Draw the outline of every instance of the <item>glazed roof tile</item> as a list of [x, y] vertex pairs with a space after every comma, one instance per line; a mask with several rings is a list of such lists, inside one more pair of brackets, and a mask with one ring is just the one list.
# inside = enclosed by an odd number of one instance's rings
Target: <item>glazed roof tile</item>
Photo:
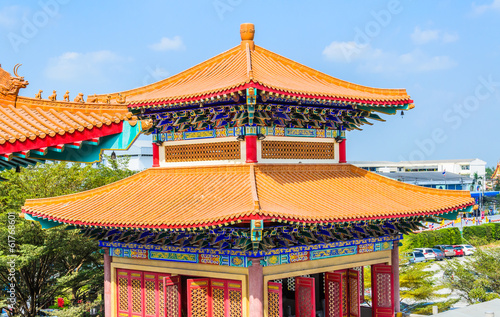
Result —
[[92, 130], [94, 127], [101, 128], [103, 125], [108, 126], [114, 123], [119, 123], [124, 120], [128, 120], [132, 115], [125, 106], [104, 108], [107, 106], [85, 105], [74, 103], [52, 102], [31, 98], [19, 97], [15, 106], [12, 104], [0, 105], [0, 146], [6, 142], [13, 143], [18, 141], [23, 142], [28, 139], [31, 140], [49, 138], [58, 135], [72, 134], [76, 131]]
[[[258, 46], [254, 50], [244, 49], [240, 45], [176, 75], [150, 85], [122, 92], [131, 107], [155, 103], [171, 103], [194, 99], [207, 98], [217, 94], [233, 92], [248, 87], [254, 87], [278, 93], [316, 98], [350, 99], [376, 103], [412, 103], [405, 89], [381, 89], [363, 86], [347, 82], [333, 77], [308, 67]], [[117, 99], [118, 93], [111, 95], [112, 99]]]
[[238, 220], [246, 221], [252, 219], [278, 219], [301, 222], [340, 222], [382, 218], [391, 218], [438, 214], [464, 208], [474, 204], [469, 192], [431, 189], [398, 182], [347, 164], [286, 164], [282, 165], [266, 164], [246, 164], [203, 167], [152, 168], [120, 181], [90, 191], [53, 198], [27, 200], [22, 210], [27, 214], [68, 224], [140, 228], [180, 228], [223, 224]]
[[17, 75], [17, 68], [21, 65], [17, 65], [14, 69], [15, 78], [0, 67], [0, 154], [9, 154], [15, 152], [20, 152], [86, 140], [121, 132], [121, 123], [125, 120], [130, 120], [131, 125], [135, 125], [135, 119], [124, 104], [106, 104], [75, 102], [67, 102], [18, 96], [19, 89], [26, 87], [28, 83], [24, 78]]

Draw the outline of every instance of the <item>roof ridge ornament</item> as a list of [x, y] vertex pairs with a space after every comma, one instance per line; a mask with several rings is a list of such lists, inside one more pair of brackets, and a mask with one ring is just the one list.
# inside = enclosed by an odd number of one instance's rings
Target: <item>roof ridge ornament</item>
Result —
[[255, 48], [254, 39], [255, 32], [255, 28], [253, 23], [244, 23], [240, 25], [241, 46], [242, 50], [246, 50], [247, 44], [248, 42], [248, 46], [252, 52]]

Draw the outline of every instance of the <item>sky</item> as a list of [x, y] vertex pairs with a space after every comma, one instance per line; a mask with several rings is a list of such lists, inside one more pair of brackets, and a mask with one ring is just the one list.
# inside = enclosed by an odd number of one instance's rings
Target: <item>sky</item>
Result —
[[0, 65], [11, 73], [15, 64], [22, 63], [18, 73], [31, 83], [19, 94], [33, 97], [41, 89], [45, 98], [55, 89], [61, 95], [68, 89], [72, 97], [81, 92], [88, 95], [127, 90], [155, 82], [182, 71], [240, 44], [239, 24], [249, 22], [255, 24], [255, 44], [335, 77], [361, 85], [382, 88], [405, 88], [414, 101], [415, 108], [400, 115], [382, 115], [387, 122], [375, 121], [373, 126], [363, 126], [363, 131], [349, 132], [347, 136], [347, 158], [351, 161], [403, 161], [480, 158], [493, 167], [500, 159], [499, 135], [500, 115], [500, 0], [471, 1], [330, 1], [270, 1], [252, 0], [162, 1], [94, 1], [58, 0], [22, 1], [1, 0], [0, 5]]

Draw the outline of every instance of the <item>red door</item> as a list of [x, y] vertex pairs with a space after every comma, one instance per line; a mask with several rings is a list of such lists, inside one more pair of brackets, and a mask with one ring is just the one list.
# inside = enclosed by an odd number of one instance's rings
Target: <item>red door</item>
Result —
[[360, 317], [360, 296], [359, 271], [352, 269], [348, 269], [348, 286], [349, 294], [348, 298], [349, 306], [349, 317]]
[[281, 317], [283, 316], [282, 293], [282, 283], [268, 282], [268, 317]]
[[315, 304], [315, 287], [314, 278], [302, 277], [296, 277], [295, 282], [295, 306], [296, 317], [315, 317], [316, 313]]
[[188, 305], [188, 316], [207, 317], [211, 316], [210, 312], [209, 289], [210, 284], [210, 279], [206, 278], [201, 279], [187, 279]]
[[181, 317], [181, 299], [180, 280], [180, 276], [174, 276], [170, 277], [163, 277], [164, 293], [164, 317]]
[[394, 296], [393, 281], [392, 268], [390, 265], [382, 264], [371, 265], [372, 273], [372, 300], [373, 304], [372, 309], [372, 316], [377, 317], [394, 317]]
[[337, 272], [325, 272], [325, 303], [326, 317], [340, 317], [344, 316], [343, 309], [342, 301], [343, 295], [343, 291], [342, 287], [345, 274]]

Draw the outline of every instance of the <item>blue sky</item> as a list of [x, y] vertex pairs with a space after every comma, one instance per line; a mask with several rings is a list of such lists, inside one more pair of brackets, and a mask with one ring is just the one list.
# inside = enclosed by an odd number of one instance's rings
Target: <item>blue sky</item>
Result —
[[42, 88], [45, 98], [55, 89], [61, 94], [68, 89], [72, 95], [115, 92], [148, 84], [177, 73], [239, 44], [239, 24], [252, 21], [256, 28], [256, 44], [338, 78], [367, 86], [386, 88], [406, 88], [415, 103], [416, 108], [402, 116], [383, 116], [387, 120], [348, 134], [348, 160], [400, 160], [480, 158], [493, 167], [500, 158], [499, 136], [500, 116], [500, 0], [469, 1], [301, 1], [219, 0], [197, 1], [147, 1], [143, 2], [113, 1], [46, 0], [26, 2], [3, 0], [0, 5], [0, 64], [10, 72], [16, 63], [24, 64], [19, 71], [31, 84], [20, 93], [31, 97]]

